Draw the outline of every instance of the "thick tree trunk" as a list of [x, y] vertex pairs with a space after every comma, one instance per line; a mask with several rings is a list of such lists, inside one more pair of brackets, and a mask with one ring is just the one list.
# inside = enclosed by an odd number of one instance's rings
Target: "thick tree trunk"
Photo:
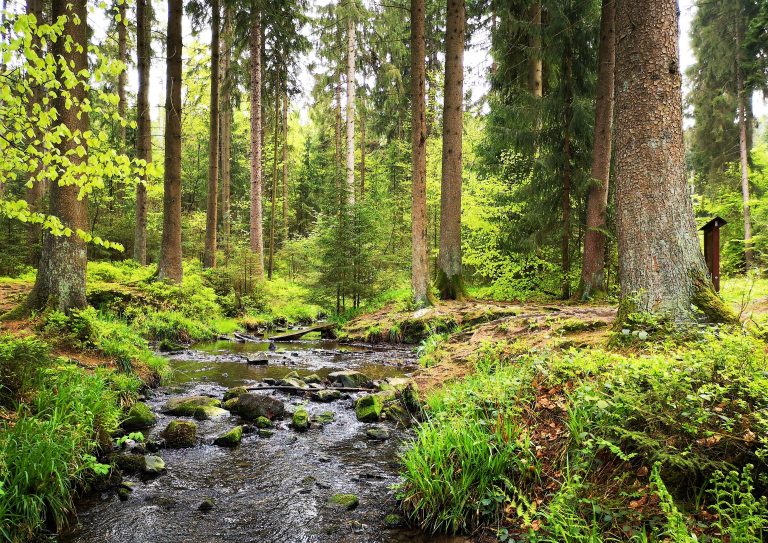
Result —
[[438, 269], [438, 287], [441, 299], [462, 299], [465, 294], [462, 278], [461, 226], [462, 154], [463, 119], [463, 68], [465, 21], [465, 0], [448, 0], [447, 9], [445, 75], [443, 127], [441, 198], [440, 243]]
[[258, 279], [263, 279], [264, 271], [264, 252], [262, 224], [262, 143], [261, 56], [262, 52], [261, 29], [261, 14], [256, 0], [252, 0], [251, 9], [250, 48], [251, 117], [251, 152], [250, 175], [251, 179], [250, 194], [250, 248], [256, 259], [256, 274]]
[[273, 169], [270, 204], [270, 221], [269, 244], [268, 279], [272, 280], [274, 265], [275, 229], [276, 223], [276, 205], [278, 170], [278, 152], [279, 130], [280, 108], [280, 81], [278, 76], [275, 87], [274, 106], [273, 156]]
[[679, 70], [677, 0], [617, 0], [616, 17], [616, 128], [615, 132], [617, 225], [621, 295], [620, 320], [633, 311], [645, 311], [659, 314], [676, 321], [690, 321], [692, 305], [701, 310], [710, 321], [732, 320], [733, 316], [715, 293], [705, 265], [696, 228], [690, 194], [686, 180], [682, 120], [681, 77]]
[[584, 244], [581, 283], [578, 295], [584, 300], [605, 292], [605, 257], [607, 241], [605, 235], [611, 155], [614, 95], [615, 53], [615, 0], [602, 0], [602, 7], [599, 50], [598, 55], [598, 77], [593, 150], [591, 171], [592, 182], [588, 196], [586, 230]]
[[[39, 179], [39, 173], [42, 169], [40, 162], [35, 171], [30, 173], [31, 186], [25, 189], [25, 199], [31, 212], [37, 213], [43, 211], [44, 199], [47, 184], [43, 179]], [[40, 224], [30, 222], [27, 226], [28, 250], [28, 263], [35, 267], [39, 265], [42, 239], [42, 228]], [[27, 0], [26, 7], [27, 14], [35, 16], [38, 25], [44, 24], [43, 13], [43, 0]], [[42, 103], [43, 99], [42, 88], [38, 85], [34, 85], [28, 108], [29, 116], [33, 115], [34, 105]], [[43, 54], [41, 39], [35, 35], [32, 39], [32, 44], [41, 58]]]
[[571, 138], [571, 125], [573, 121], [573, 101], [574, 97], [573, 84], [573, 64], [572, 51], [569, 44], [565, 53], [563, 75], [565, 79], [564, 114], [565, 126], [563, 136], [563, 158], [561, 206], [562, 218], [561, 246], [562, 276], [561, 297], [567, 299], [571, 296], [570, 281], [571, 260], [570, 253], [571, 218], [572, 151]]
[[220, 9], [219, 0], [211, 0], [212, 17], [211, 26], [211, 56], [210, 95], [210, 130], [208, 184], [206, 223], [206, 231], [203, 266], [209, 268], [215, 267], [217, 250], [218, 200], [219, 148], [219, 76], [220, 54]]
[[531, 3], [529, 16], [530, 20], [529, 53], [528, 63], [529, 75], [528, 79], [530, 92], [537, 97], [542, 97], [543, 93], [543, 74], [541, 29], [542, 25], [542, 5], [541, 0], [535, 0]]
[[426, 191], [426, 115], [425, 92], [426, 79], [425, 68], [425, 11], [424, 0], [411, 0], [411, 58], [412, 144], [412, 286], [414, 303], [418, 306], [429, 305], [429, 279], [428, 260], [429, 256], [427, 226]]
[[748, 161], [749, 154], [747, 132], [747, 116], [746, 109], [747, 93], [745, 87], [742, 69], [739, 65], [737, 69], [738, 115], [739, 129], [740, 168], [741, 172], [742, 205], [744, 230], [744, 250], [745, 266], [747, 270], [753, 268], [753, 255], [751, 225]]
[[[46, 307], [66, 312], [86, 307], [86, 274], [87, 258], [86, 243], [78, 236], [77, 231], [85, 232], [88, 228], [87, 207], [86, 200], [78, 198], [80, 188], [75, 184], [64, 185], [54, 182], [50, 186], [50, 213], [59, 218], [64, 226], [75, 232], [68, 236], [56, 236], [46, 231], [35, 285], [23, 307], [27, 309], [38, 309]], [[73, 47], [60, 39], [52, 44], [54, 58], [65, 59], [75, 74], [87, 70], [87, 0], [52, 0], [52, 20], [65, 16], [64, 35], [72, 37]], [[87, 161], [87, 156], [80, 157], [74, 150], [85, 143], [81, 135], [89, 126], [88, 113], [79, 106], [88, 96], [83, 84], [79, 84], [69, 90], [70, 99], [62, 95], [56, 98], [54, 104], [59, 115], [59, 120], [74, 136], [58, 143], [61, 156], [67, 154], [71, 163], [77, 166]], [[71, 104], [65, 103], [71, 99]]]
[[168, 8], [166, 96], [165, 155], [164, 168], [163, 226], [159, 269], [159, 279], [177, 283], [182, 282], [181, 209], [181, 120], [182, 54], [183, 50], [182, 35], [182, 24], [183, 0], [168, 0]]
[[[137, 158], [146, 162], [148, 166], [152, 161], [151, 120], [149, 96], [151, 53], [151, 0], [137, 0], [136, 14], [137, 20], [137, 57], [138, 79], [137, 108], [137, 137], [136, 144]], [[137, 186], [136, 199], [136, 217], [133, 259], [143, 265], [147, 265], [147, 175], [143, 173]]]
[[355, 129], [355, 94], [356, 90], [355, 71], [356, 39], [356, 33], [355, 20], [351, 13], [347, 17], [347, 82], [346, 129], [346, 169], [347, 195], [348, 201], [352, 206], [355, 201], [355, 184], [354, 180], [355, 168], [355, 141], [354, 137]]
[[283, 136], [282, 145], [282, 215], [283, 237], [283, 243], [287, 242], [289, 238], [289, 233], [288, 214], [289, 209], [288, 192], [288, 105], [289, 99], [286, 85], [284, 91], [282, 109], [282, 132]]
[[[123, 65], [127, 63], [127, 26], [126, 12], [127, 2], [122, 2], [118, 4], [118, 12], [120, 19], [117, 25], [118, 35], [118, 59]], [[119, 100], [118, 105], [118, 114], [122, 120], [126, 120], [126, 114], [127, 106], [126, 95], [127, 67], [120, 72], [118, 77], [117, 88], [117, 92]], [[119, 128], [120, 151], [124, 154], [126, 147], [126, 126], [120, 121]]]
[[229, 3], [225, 3], [224, 28], [223, 42], [224, 53], [221, 57], [221, 122], [220, 129], [221, 195], [222, 231], [226, 258], [230, 257], [231, 213], [231, 174], [232, 106], [231, 93], [232, 83], [231, 64], [232, 44], [233, 40], [232, 27], [233, 9]]

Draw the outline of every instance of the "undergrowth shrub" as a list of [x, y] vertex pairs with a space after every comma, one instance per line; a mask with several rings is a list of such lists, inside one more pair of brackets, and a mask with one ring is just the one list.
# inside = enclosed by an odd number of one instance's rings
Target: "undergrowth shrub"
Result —
[[33, 337], [17, 338], [9, 336], [0, 336], [0, 406], [13, 407], [18, 401], [27, 396], [39, 386], [40, 370], [50, 364], [48, 345]]

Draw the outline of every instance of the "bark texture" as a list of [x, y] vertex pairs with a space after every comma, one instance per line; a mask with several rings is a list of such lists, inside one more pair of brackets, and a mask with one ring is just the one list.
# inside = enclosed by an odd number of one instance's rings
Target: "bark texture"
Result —
[[[118, 4], [118, 12], [120, 19], [117, 25], [118, 35], [118, 59], [122, 64], [127, 64], [127, 25], [126, 12], [127, 2], [122, 2]], [[118, 105], [118, 113], [121, 119], [126, 119], [127, 102], [126, 95], [127, 67], [120, 72], [118, 77], [117, 88], [117, 92], [119, 100]], [[126, 125], [120, 122], [119, 129], [120, 151], [124, 154], [126, 147]]]
[[710, 321], [731, 320], [733, 316], [714, 292], [705, 264], [696, 228], [691, 200], [686, 180], [682, 120], [681, 76], [679, 70], [677, 0], [616, 0], [616, 183], [619, 271], [621, 294], [620, 320], [630, 311], [645, 311], [660, 314], [678, 322], [692, 319], [691, 306], [699, 308]]
[[182, 22], [183, 0], [168, 0], [168, 15], [166, 75], [166, 110], [163, 215], [163, 227], [159, 268], [159, 279], [177, 283], [182, 282], [181, 209], [181, 104], [182, 68]]
[[288, 100], [287, 85], [283, 95], [282, 112], [282, 132], [283, 136], [282, 145], [282, 215], [283, 237], [283, 243], [287, 242], [289, 238], [289, 225], [288, 218], [289, 212], [288, 189]]
[[[69, 236], [56, 236], [46, 231], [35, 284], [23, 308], [28, 310], [46, 308], [56, 309], [67, 313], [87, 306], [86, 293], [86, 277], [87, 255], [85, 242], [75, 233]], [[51, 46], [56, 59], [64, 59], [76, 73], [87, 69], [87, 0], [52, 0], [52, 20], [65, 16], [64, 34], [72, 37], [75, 47], [65, 46], [65, 40], [58, 40]], [[79, 187], [75, 185], [61, 185], [55, 181], [51, 184], [50, 212], [74, 232], [88, 230], [88, 224], [86, 199], [78, 199]], [[80, 104], [88, 96], [83, 84], [79, 84], [69, 90], [72, 102], [67, 109], [67, 98], [61, 94], [55, 99], [54, 104], [59, 115], [59, 121], [75, 134], [88, 130], [89, 120], [87, 112], [81, 110]], [[69, 152], [69, 161], [75, 165], [87, 162], [87, 156], [81, 157], [72, 151], [83, 143], [76, 142], [74, 138], [67, 138], [58, 145], [62, 156]]]
[[579, 294], [582, 299], [586, 300], [605, 292], [605, 256], [607, 240], [605, 234], [612, 146], [612, 131], [614, 100], [615, 50], [615, 0], [603, 0], [602, 5], [599, 48], [598, 55], [598, 77], [595, 116], [594, 143], [591, 168], [592, 184], [588, 195], [586, 229], [584, 244], [581, 280]]
[[211, 61], [210, 90], [210, 118], [209, 127], [210, 135], [207, 204], [206, 221], [206, 230], [203, 266], [209, 268], [216, 267], [217, 245], [219, 153], [219, 77], [220, 55], [220, 7], [219, 0], [211, 0], [212, 17], [211, 22]]
[[418, 306], [429, 305], [429, 278], [428, 261], [429, 255], [427, 225], [426, 192], [426, 115], [425, 92], [426, 79], [425, 66], [425, 11], [424, 0], [411, 0], [411, 62], [412, 142], [412, 287], [414, 303]]
[[251, 127], [250, 194], [250, 248], [255, 258], [255, 270], [257, 278], [263, 278], [264, 266], [264, 254], [262, 215], [262, 163], [262, 115], [261, 84], [262, 80], [261, 57], [261, 12], [257, 1], [253, 0], [251, 4], [251, 15], [249, 39], [250, 43]]
[[[137, 20], [137, 58], [138, 80], [137, 105], [137, 133], [136, 146], [137, 158], [144, 161], [148, 164], [152, 162], [151, 122], [149, 95], [151, 55], [151, 5], [150, 0], [137, 0], [136, 14]], [[147, 177], [145, 173], [137, 185], [136, 194], [136, 214], [133, 259], [143, 265], [147, 265], [147, 192], [146, 185]]]
[[739, 65], [737, 72], [738, 112], [739, 134], [740, 164], [742, 199], [742, 207], [744, 230], [744, 253], [745, 265], [748, 270], [752, 268], [754, 259], [753, 255], [751, 225], [749, 177], [748, 169], [749, 149], [748, 150], [746, 98], [747, 93], [745, 88], [743, 72]]
[[530, 92], [537, 97], [543, 97], [543, 66], [541, 52], [542, 44], [541, 37], [542, 15], [542, 5], [541, 0], [534, 0], [530, 5], [530, 27], [528, 68], [529, 70], [528, 79]]
[[269, 259], [268, 260], [268, 279], [272, 280], [274, 266], [276, 213], [277, 209], [276, 204], [278, 177], [278, 155], [279, 151], [278, 146], [279, 137], [280, 103], [280, 81], [278, 76], [275, 87], [274, 106], [273, 154], [273, 168], [270, 205]]
[[[47, 183], [42, 179], [38, 179], [41, 168], [41, 164], [29, 175], [33, 186], [25, 188], [25, 198], [30, 210], [35, 213], [43, 211], [44, 199]], [[42, 240], [42, 228], [40, 224], [30, 222], [27, 226], [27, 234], [29, 254], [28, 263], [34, 267], [39, 266]], [[44, 24], [43, 13], [43, 0], [27, 0], [26, 7], [27, 14], [35, 16], [38, 25]], [[33, 116], [34, 104], [41, 104], [43, 100], [43, 93], [41, 87], [34, 85], [29, 104], [29, 115]], [[35, 35], [32, 39], [32, 44], [38, 53], [43, 56], [41, 39]]]
[[232, 84], [231, 59], [233, 38], [232, 29], [233, 8], [229, 3], [225, 3], [224, 13], [223, 50], [221, 57], [221, 92], [220, 139], [221, 185], [221, 211], [222, 233], [225, 255], [229, 257], [231, 250], [230, 244], [231, 228], [231, 154], [232, 132], [232, 103], [231, 94]]
[[356, 32], [355, 19], [351, 12], [347, 17], [347, 78], [346, 131], [346, 169], [347, 195], [349, 204], [354, 204], [355, 200], [355, 183], [354, 179], [355, 171], [355, 98], [356, 88], [355, 73], [356, 51]]
[[461, 299], [465, 295], [462, 278], [461, 223], [462, 153], [463, 113], [463, 67], [465, 24], [465, 0], [448, 0], [447, 8], [445, 78], [444, 102], [441, 195], [440, 245], [438, 267], [438, 287], [441, 299]]
[[563, 151], [561, 207], [562, 219], [561, 244], [562, 280], [561, 295], [564, 300], [571, 296], [570, 283], [571, 260], [570, 253], [571, 213], [572, 158], [571, 127], [573, 121], [574, 110], [573, 101], [574, 97], [573, 84], [573, 58], [572, 51], [569, 45], [566, 49], [563, 61], [563, 72], [565, 81], [564, 90], [564, 114], [565, 126], [563, 136]]

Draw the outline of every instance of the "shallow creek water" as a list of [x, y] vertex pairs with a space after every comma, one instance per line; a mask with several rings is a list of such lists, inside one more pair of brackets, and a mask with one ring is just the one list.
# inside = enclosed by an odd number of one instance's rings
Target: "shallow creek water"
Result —
[[[195, 448], [159, 451], [169, 471], [148, 483], [133, 478], [137, 485], [127, 501], [121, 502], [113, 491], [86, 497], [79, 503], [77, 525], [60, 539], [66, 543], [216, 543], [341, 542], [369, 543], [439, 541], [407, 530], [385, 528], [384, 517], [395, 510], [394, 495], [390, 487], [398, 481], [397, 453], [408, 433], [389, 423], [380, 423], [392, 432], [390, 440], [382, 442], [368, 440], [365, 432], [371, 425], [357, 422], [353, 407], [354, 393], [332, 403], [317, 403], [276, 391], [267, 391], [284, 401], [289, 410], [305, 402], [310, 414], [332, 411], [336, 421], [301, 434], [288, 427], [288, 420], [280, 421], [272, 438], [245, 435], [241, 444], [233, 450], [212, 445], [213, 438], [239, 423], [237, 417], [197, 422], [199, 443]], [[267, 343], [243, 343], [215, 342], [169, 356], [174, 375], [169, 384], [151, 392], [147, 402], [158, 415], [158, 423], [146, 434], [152, 439], [166, 426], [174, 417], [160, 413], [160, 409], [170, 396], [203, 394], [220, 398], [228, 387], [241, 385], [254, 386], [266, 377], [281, 378], [294, 369], [302, 376], [315, 373], [323, 377], [333, 371], [355, 369], [374, 379], [406, 375], [414, 369], [413, 353], [399, 349], [340, 346], [328, 341], [280, 343], [266, 366], [249, 365], [238, 355], [267, 349]], [[353, 493], [361, 499], [358, 507], [350, 512], [327, 506], [326, 502], [333, 493]], [[205, 498], [213, 498], [216, 506], [208, 513], [197, 510]]]

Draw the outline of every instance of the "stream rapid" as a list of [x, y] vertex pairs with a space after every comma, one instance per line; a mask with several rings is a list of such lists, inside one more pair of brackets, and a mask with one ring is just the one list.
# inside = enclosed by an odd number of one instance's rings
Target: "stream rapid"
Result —
[[[313, 543], [330, 542], [371, 543], [439, 541], [404, 528], [387, 526], [386, 516], [397, 512], [393, 487], [398, 481], [398, 453], [410, 433], [390, 422], [368, 424], [357, 421], [353, 404], [358, 394], [346, 394], [332, 403], [319, 403], [281, 391], [263, 391], [283, 401], [289, 412], [304, 404], [311, 415], [332, 411], [335, 421], [321, 426], [314, 423], [307, 432], [298, 432], [289, 427], [290, 415], [277, 423], [272, 437], [259, 437], [258, 433], [244, 435], [241, 444], [233, 449], [212, 445], [213, 438], [243, 422], [232, 413], [220, 419], [198, 421], [198, 445], [184, 449], [162, 449], [156, 453], [164, 459], [168, 472], [145, 482], [137, 476], [124, 477], [134, 487], [126, 501], [120, 501], [114, 490], [91, 494], [79, 500], [76, 523], [60, 540], [64, 543]], [[243, 356], [259, 351], [267, 351], [268, 343], [217, 341], [168, 356], [174, 374], [167, 385], [149, 392], [146, 401], [159, 420], [145, 435], [148, 441], [156, 438], [172, 419], [194, 420], [161, 413], [161, 408], [170, 397], [206, 395], [221, 399], [228, 387], [257, 385], [267, 378], [280, 379], [293, 370], [301, 376], [316, 374], [323, 378], [333, 371], [358, 370], [373, 380], [405, 376], [415, 369], [416, 359], [411, 351], [391, 347], [383, 348], [344, 346], [328, 341], [282, 343], [269, 356], [269, 363], [263, 366], [247, 364]], [[335, 493], [355, 494], [360, 503], [353, 511], [329, 505], [328, 498]], [[385, 427], [391, 434], [386, 441], [370, 440], [365, 431], [372, 427]], [[209, 512], [198, 510], [202, 502], [213, 499], [213, 507]]]

